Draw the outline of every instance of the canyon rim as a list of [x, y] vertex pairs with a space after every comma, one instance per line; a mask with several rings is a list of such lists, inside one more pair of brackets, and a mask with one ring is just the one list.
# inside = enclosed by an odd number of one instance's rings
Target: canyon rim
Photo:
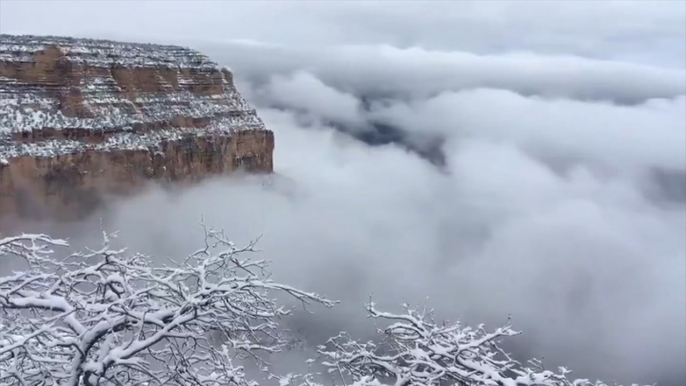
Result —
[[172, 185], [194, 183], [208, 176], [228, 173], [241, 169], [257, 173], [271, 173], [273, 169], [274, 136], [235, 88], [231, 71], [220, 66], [199, 52], [183, 47], [49, 36], [28, 36], [0, 35], [0, 215], [4, 218], [75, 220], [87, 216], [102, 205], [106, 195], [129, 195], [141, 190], [150, 182]]

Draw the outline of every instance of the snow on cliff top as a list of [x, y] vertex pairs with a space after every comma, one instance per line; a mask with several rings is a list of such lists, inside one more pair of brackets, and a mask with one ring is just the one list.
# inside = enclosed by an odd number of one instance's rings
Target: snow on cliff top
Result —
[[15, 35], [0, 34], [0, 61], [32, 61], [33, 54], [46, 48], [56, 46], [68, 60], [75, 62], [82, 62], [92, 66], [101, 66], [146, 67], [165, 66], [175, 68], [210, 69], [219, 69], [217, 63], [213, 62], [206, 56], [192, 49], [178, 46], [153, 44], [116, 42], [108, 40], [87, 39], [51, 36]]
[[104, 151], [123, 150], [147, 150], [156, 149], [164, 141], [177, 141], [187, 137], [224, 136], [234, 135], [238, 132], [246, 132], [250, 130], [263, 131], [261, 122], [247, 125], [242, 121], [238, 122], [232, 118], [228, 117], [213, 121], [211, 125], [203, 128], [176, 128], [159, 130], [138, 134], [128, 131], [120, 132], [107, 137], [101, 143], [88, 143], [77, 140], [63, 139], [47, 139], [35, 142], [17, 142], [4, 140], [0, 136], [0, 167], [9, 163], [9, 159], [24, 156], [43, 158], [49, 158], [62, 155], [78, 153], [88, 150]]
[[[0, 34], [0, 168], [9, 159], [23, 155], [46, 156], [70, 153], [92, 148], [98, 150], [143, 148], [165, 139], [173, 139], [181, 135], [229, 134], [243, 130], [265, 130], [264, 124], [255, 111], [241, 96], [224, 70], [206, 56], [192, 49], [166, 45], [113, 42], [115, 41], [46, 36], [17, 36]], [[172, 86], [161, 74], [154, 79], [160, 91], [127, 93], [109, 71], [84, 72], [76, 77], [77, 83], [51, 84], [40, 78], [27, 78], [14, 70], [36, 62], [36, 54], [51, 47], [59, 47], [61, 59], [87, 67], [138, 69], [144, 68], [190, 69], [192, 74], [205, 74], [203, 78], [189, 78], [186, 72], [178, 71], [176, 85]], [[92, 130], [109, 133], [105, 142], [95, 145], [72, 139], [42, 138], [31, 133], [46, 130]], [[173, 128], [177, 124], [169, 124], [178, 118], [206, 121], [200, 128]], [[76, 106], [87, 113], [65, 114], [65, 107], [72, 107], [76, 104], [65, 96], [73, 95], [76, 89], [78, 99]], [[161, 128], [152, 133], [139, 134], [133, 128], [139, 125]], [[218, 92], [208, 95], [192, 91], [203, 88], [210, 82], [209, 87], [218, 87]], [[23, 135], [29, 141], [13, 141], [12, 136]], [[1, 65], [11, 69], [3, 74]], [[135, 82], [141, 81], [134, 75], [131, 79]], [[218, 70], [224, 73], [216, 80]]]

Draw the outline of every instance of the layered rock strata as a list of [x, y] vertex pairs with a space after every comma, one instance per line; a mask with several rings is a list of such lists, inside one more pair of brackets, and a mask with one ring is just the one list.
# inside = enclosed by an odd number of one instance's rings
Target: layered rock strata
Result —
[[274, 138], [257, 115], [236, 90], [231, 72], [197, 52], [183, 47], [68, 38], [0, 35], [0, 216], [76, 218], [84, 216], [100, 205], [104, 194], [129, 194], [138, 190], [149, 180], [166, 183], [197, 181], [209, 175], [227, 173], [243, 167], [251, 172], [271, 173]]

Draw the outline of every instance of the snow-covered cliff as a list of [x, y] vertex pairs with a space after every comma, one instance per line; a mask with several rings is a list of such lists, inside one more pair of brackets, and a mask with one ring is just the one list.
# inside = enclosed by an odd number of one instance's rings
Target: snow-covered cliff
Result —
[[182, 47], [72, 38], [0, 35], [0, 215], [52, 215], [57, 209], [59, 217], [84, 215], [92, 202], [106, 193], [134, 191], [149, 179], [167, 182], [198, 180], [209, 174], [227, 173], [244, 165], [249, 171], [272, 172], [273, 135], [234, 87], [232, 73], [198, 52]]

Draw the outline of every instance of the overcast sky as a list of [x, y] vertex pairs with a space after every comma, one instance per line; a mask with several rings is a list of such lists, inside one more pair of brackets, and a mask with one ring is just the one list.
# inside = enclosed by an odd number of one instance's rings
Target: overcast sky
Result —
[[[312, 345], [343, 328], [365, 339], [374, 333], [365, 320], [361, 306], [372, 292], [381, 305], [391, 307], [402, 302], [427, 303], [444, 316], [497, 325], [512, 313], [516, 327], [525, 332], [513, 349], [523, 356], [546, 356], [548, 363], [572, 368], [575, 376], [675, 386], [686, 384], [686, 3], [682, 1], [357, 2], [101, 1], [1, 1], [0, 30], [4, 33], [52, 34], [185, 44], [195, 47], [234, 71], [238, 87], [276, 135], [275, 174], [272, 178], [231, 178], [216, 180], [172, 197], [158, 190], [118, 204], [105, 220], [131, 246], [151, 253], [176, 255], [196, 248], [200, 231], [192, 226], [203, 214], [209, 224], [224, 228], [240, 243], [262, 234], [263, 253], [274, 261], [274, 278], [342, 300], [340, 307], [294, 323]], [[306, 358], [290, 353], [288, 367]]]
[[477, 53], [494, 53], [516, 51], [531, 51], [612, 59], [623, 59], [679, 67], [686, 63], [684, 46], [686, 3], [682, 1], [480, 1], [419, 1], [415, 2], [305, 1], [294, 2], [282, 1], [129, 1], [123, 0], [73, 1], [3, 0], [0, 4], [0, 30], [5, 33], [55, 34], [175, 42], [186, 40], [220, 41], [244, 39], [291, 46], [318, 46], [336, 44], [389, 44], [399, 47], [417, 46], [434, 50], [464, 50]]

